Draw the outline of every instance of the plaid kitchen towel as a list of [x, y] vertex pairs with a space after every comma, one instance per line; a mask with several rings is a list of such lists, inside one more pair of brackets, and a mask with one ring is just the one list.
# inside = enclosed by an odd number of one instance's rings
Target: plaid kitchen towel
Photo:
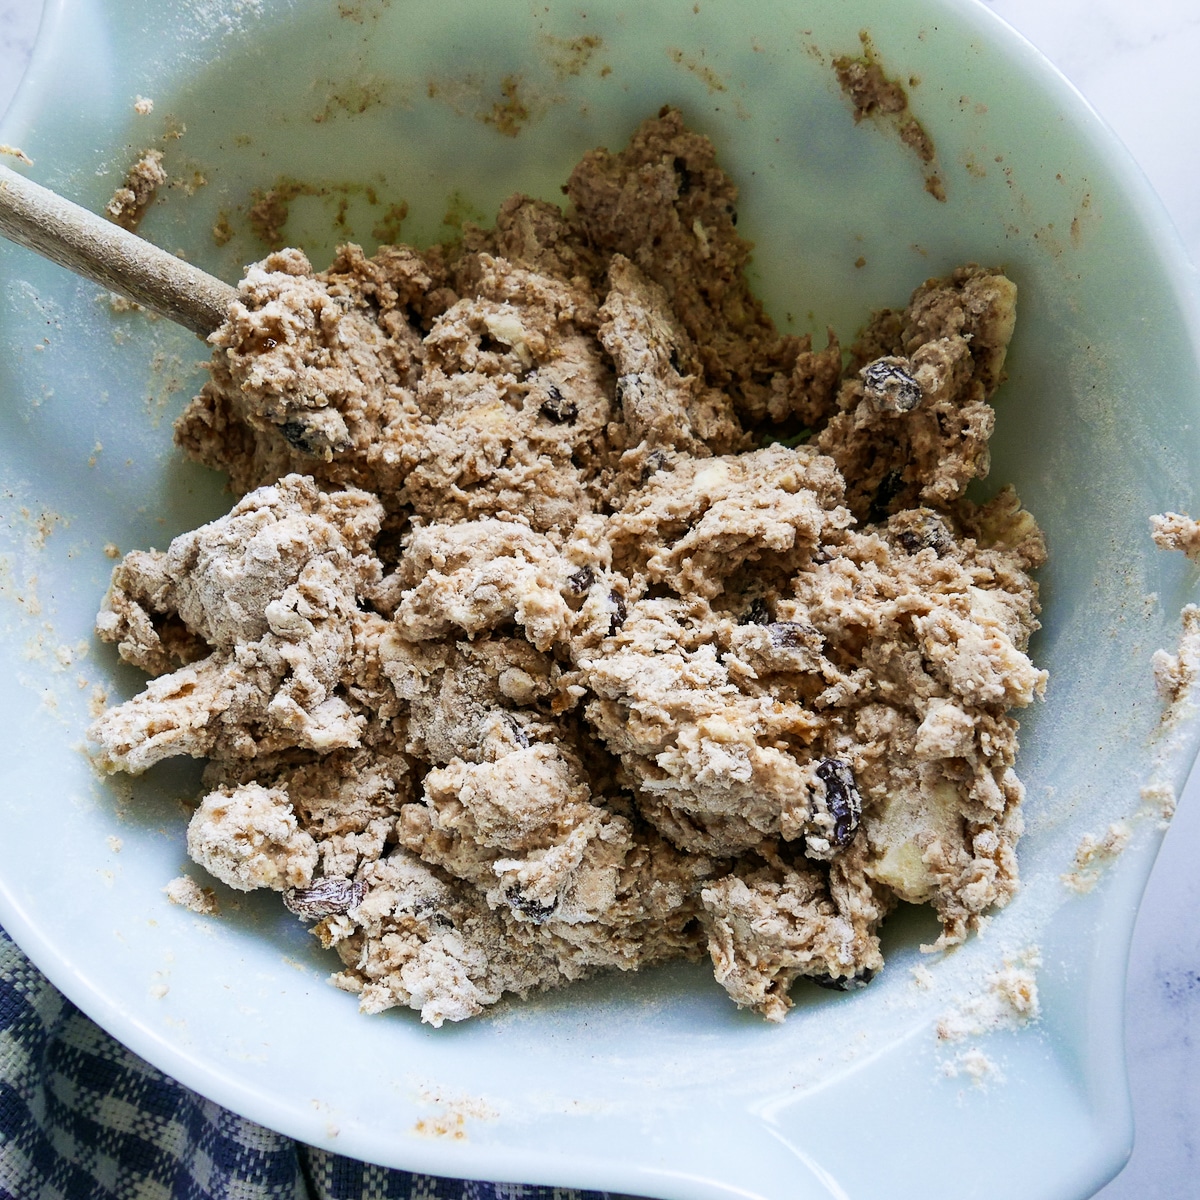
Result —
[[451, 1180], [373, 1166], [301, 1144], [237, 1116], [175, 1082], [112, 1039], [53, 988], [0, 928], [0, 1200], [606, 1200], [606, 1194], [567, 1189]]

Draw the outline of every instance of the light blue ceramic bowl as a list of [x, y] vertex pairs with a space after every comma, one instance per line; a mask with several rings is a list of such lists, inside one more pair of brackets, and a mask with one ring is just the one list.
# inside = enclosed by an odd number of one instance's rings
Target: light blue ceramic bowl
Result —
[[[600, 980], [435, 1032], [406, 1012], [368, 1019], [323, 980], [332, 965], [271, 897], [252, 897], [214, 921], [168, 905], [161, 888], [184, 867], [184, 806], [197, 772], [175, 767], [128, 787], [96, 780], [79, 750], [92, 687], [130, 695], [139, 680], [90, 638], [91, 621], [112, 565], [103, 548], [157, 545], [225, 509], [220, 482], [171, 449], [171, 420], [198, 384], [202, 345], [165, 323], [116, 312], [92, 288], [10, 246], [0, 247], [0, 713], [8, 736], [0, 795], [0, 922], [71, 999], [140, 1054], [210, 1098], [300, 1139], [377, 1162], [440, 1174], [582, 1186], [664, 1197], [1071, 1200], [1089, 1195], [1121, 1165], [1132, 1139], [1120, 1043], [1123, 973], [1136, 904], [1161, 834], [1140, 799], [1146, 784], [1180, 785], [1196, 749], [1194, 723], [1162, 736], [1149, 656], [1176, 641], [1180, 606], [1196, 592], [1195, 568], [1150, 546], [1147, 515], [1168, 508], [1199, 511], [1195, 280], [1156, 200], [1113, 136], [1046, 62], [975, 0], [571, 0], [186, 0], [50, 0], [31, 71], [0, 134], [35, 159], [30, 175], [97, 209], [140, 149], [159, 144], [176, 183], [144, 221], [143, 234], [232, 281], [261, 250], [245, 220], [253, 189], [300, 181], [285, 232], [322, 264], [342, 237], [373, 245], [389, 204], [408, 204], [400, 236], [420, 243], [446, 235], [445, 218], [483, 217], [516, 188], [550, 198], [586, 148], [622, 144], [639, 119], [670, 102], [712, 138], [742, 189], [741, 229], [761, 246], [754, 277], [782, 328], [852, 333], [871, 307], [901, 303], [920, 280], [968, 260], [1003, 264], [1020, 286], [1020, 321], [998, 412], [991, 487], [1011, 480], [1045, 527], [1053, 557], [1042, 575], [1046, 623], [1033, 648], [1053, 677], [1046, 701], [1024, 719], [1020, 772], [1029, 785], [1022, 894], [982, 935], [914, 981], [929, 920], [904, 913], [889, 926], [887, 971], [860, 994], [805, 996], [782, 1028], [735, 1011], [704, 970], [676, 968]], [[946, 202], [925, 191], [923, 165], [886, 130], [853, 121], [829, 63], [857, 50], [864, 25], [889, 71], [913, 79], [912, 107], [935, 141]], [[939, 1042], [938, 1020], [966, 1013], [1004, 959], [1039, 946], [1040, 1020]], [[1080, 839], [1124, 817], [1132, 845], [1085, 897], [1061, 885]], [[211, 233], [224, 215], [234, 236], [220, 247]], [[133, 112], [137, 95], [154, 99], [150, 116]], [[992, 1065], [979, 1086], [963, 1067]]]

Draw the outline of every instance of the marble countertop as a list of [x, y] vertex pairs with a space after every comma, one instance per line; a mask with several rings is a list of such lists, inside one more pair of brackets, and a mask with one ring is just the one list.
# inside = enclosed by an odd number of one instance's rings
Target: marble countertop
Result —
[[[1132, 949], [1127, 989], [1127, 1049], [1137, 1131], [1135, 1150], [1127, 1168], [1097, 1195], [1098, 1200], [1170, 1200], [1196, 1194], [1200, 1127], [1200, 922], [1178, 915], [1200, 913], [1200, 876], [1189, 859], [1200, 839], [1200, 773], [1194, 771], [1154, 869], [1139, 916]], [[1189, 131], [1200, 107], [1200, 72], [1185, 65], [1200, 62], [1200, 5], [1194, 0], [987, 0], [990, 7], [1051, 58], [1129, 147], [1165, 203], [1195, 261], [1200, 261], [1200, 148]], [[0, 114], [4, 111], [19, 82], [34, 41], [43, 0], [0, 0]]]

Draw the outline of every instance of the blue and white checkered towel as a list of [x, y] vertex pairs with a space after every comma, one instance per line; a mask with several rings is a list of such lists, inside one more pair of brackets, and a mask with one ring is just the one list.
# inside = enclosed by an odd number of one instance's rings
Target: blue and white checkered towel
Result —
[[556, 1188], [471, 1182], [432, 1177], [374, 1166], [301, 1144], [239, 1117], [173, 1081], [107, 1035], [55, 989], [0, 929], [0, 1200], [607, 1200], [607, 1194]]

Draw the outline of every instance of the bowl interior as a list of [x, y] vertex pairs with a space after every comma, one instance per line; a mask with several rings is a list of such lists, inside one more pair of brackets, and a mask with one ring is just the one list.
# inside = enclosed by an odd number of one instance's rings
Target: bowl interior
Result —
[[[1178, 610], [1195, 590], [1195, 568], [1149, 543], [1149, 513], [1196, 510], [1198, 371], [1193, 283], [1164, 215], [1115, 141], [1059, 76], [982, 6], [969, 1], [590, 4], [359, 0], [167, 8], [142, 0], [51, 0], [33, 68], [2, 133], [34, 158], [33, 177], [98, 210], [142, 148], [160, 147], [171, 180], [140, 232], [230, 281], [264, 252], [264, 196], [286, 205], [283, 236], [323, 267], [340, 241], [442, 240], [519, 190], [551, 200], [584, 150], [623, 144], [640, 119], [671, 103], [711, 139], [741, 190], [739, 229], [756, 243], [753, 278], [781, 330], [851, 337], [874, 307], [902, 304], [921, 280], [970, 260], [1003, 266], [1020, 287], [1019, 314], [985, 493], [1012, 482], [1045, 529], [1052, 559], [1040, 575], [1045, 614], [1033, 655], [1052, 675], [1046, 701], [1024, 715], [1019, 771], [1028, 788], [1021, 896], [982, 935], [944, 961], [925, 961], [930, 917], [904, 910], [888, 924], [889, 967], [870, 989], [842, 998], [806, 988], [782, 1029], [735, 1012], [705, 970], [677, 967], [597, 980], [435, 1032], [407, 1012], [366, 1019], [323, 981], [333, 965], [270, 897], [223, 895], [219, 921], [170, 907], [161, 887], [184, 867], [183, 832], [198, 769], [174, 764], [133, 782], [96, 779], [79, 749], [95, 690], [130, 696], [140, 679], [90, 636], [112, 563], [105, 550], [154, 546], [228, 509], [220, 478], [182, 460], [171, 444], [171, 420], [200, 383], [204, 348], [183, 331], [115, 308], [95, 289], [13, 247], [1, 246], [0, 565], [0, 703], [11, 741], [3, 768], [0, 920], [68, 996], [144, 1056], [221, 1103], [307, 1141], [409, 1169], [677, 1196], [947, 1195], [968, 1170], [986, 1196], [1081, 1196], [1116, 1169], [1129, 1139], [1119, 1029], [1125, 946], [1159, 834], [1140, 797], [1147, 783], [1179, 784], [1196, 748], [1191, 726], [1163, 736], [1149, 656], [1178, 639]], [[1040, 946], [1041, 1022], [939, 1046], [932, 1028], [1009, 957]], [[831, 70], [833, 57], [862, 53], [862, 28], [935, 143], [936, 161], [925, 165], [883, 124], [855, 120]], [[1081, 836], [1131, 817], [1135, 841], [1093, 894], [1074, 898], [1060, 883]], [[967, 1046], [982, 1046], [999, 1071], [985, 1089], [945, 1073]], [[952, 1120], [961, 1137], [927, 1162], [930, 1122]], [[935, 986], [916, 987], [911, 968], [925, 964]], [[946, 189], [941, 202], [924, 185], [935, 169]], [[151, 115], [134, 114], [136, 95], [154, 99]], [[879, 1154], [861, 1154], [865, 1128]]]

